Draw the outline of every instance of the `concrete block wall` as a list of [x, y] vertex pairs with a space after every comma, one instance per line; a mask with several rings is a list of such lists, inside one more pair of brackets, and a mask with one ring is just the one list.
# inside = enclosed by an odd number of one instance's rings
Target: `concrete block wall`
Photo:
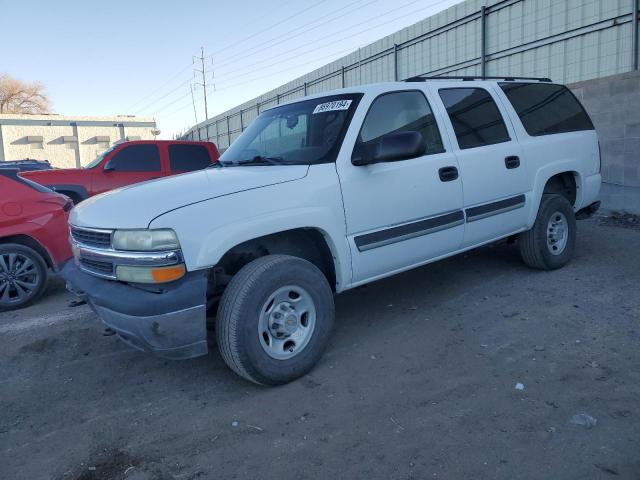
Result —
[[605, 212], [616, 211], [626, 212], [640, 215], [640, 70], [574, 83], [569, 86], [583, 104], [591, 117], [598, 133], [601, 147], [602, 171], [603, 183], [601, 191], [602, 208]]
[[571, 84], [570, 87], [583, 104], [591, 117], [597, 130], [601, 146], [602, 158], [602, 169], [603, 181], [611, 184], [632, 187], [640, 187], [640, 70], [609, 76]]

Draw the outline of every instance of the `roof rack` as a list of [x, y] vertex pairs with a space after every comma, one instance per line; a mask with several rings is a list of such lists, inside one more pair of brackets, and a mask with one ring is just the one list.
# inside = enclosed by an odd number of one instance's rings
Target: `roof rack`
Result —
[[420, 75], [412, 77], [403, 80], [406, 82], [424, 82], [428, 80], [461, 80], [465, 81], [488, 80], [516, 81], [520, 80], [544, 82], [552, 82], [551, 79], [544, 77], [513, 77], [509, 76], [505, 77], [487, 76], [425, 76]]

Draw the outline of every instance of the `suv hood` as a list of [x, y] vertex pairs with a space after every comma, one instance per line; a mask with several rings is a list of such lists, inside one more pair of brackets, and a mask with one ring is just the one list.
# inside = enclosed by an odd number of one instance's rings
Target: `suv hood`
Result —
[[304, 178], [310, 168], [306, 165], [291, 165], [289, 166], [256, 166], [211, 168], [204, 170], [141, 183], [113, 190], [90, 198], [77, 205], [71, 212], [70, 223], [77, 226], [111, 229], [120, 228], [147, 228], [153, 219], [169, 211], [194, 203], [244, 191]]

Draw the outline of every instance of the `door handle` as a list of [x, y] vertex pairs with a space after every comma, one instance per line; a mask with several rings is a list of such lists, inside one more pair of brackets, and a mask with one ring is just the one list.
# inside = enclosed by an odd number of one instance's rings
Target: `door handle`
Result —
[[511, 169], [518, 168], [520, 165], [520, 161], [519, 157], [514, 155], [515, 156], [507, 156], [505, 159], [505, 165], [507, 169]]
[[438, 174], [439, 172], [439, 177], [442, 182], [446, 182], [456, 180], [458, 177], [458, 171], [456, 167], [452, 166], [447, 166], [439, 169]]

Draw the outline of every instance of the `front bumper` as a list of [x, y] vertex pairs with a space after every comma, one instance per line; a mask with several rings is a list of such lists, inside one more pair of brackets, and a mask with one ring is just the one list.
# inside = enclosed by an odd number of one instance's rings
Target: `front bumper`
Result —
[[178, 281], [151, 287], [140, 287], [96, 277], [83, 271], [72, 260], [67, 262], [61, 270], [61, 274], [65, 279], [70, 290], [88, 303], [104, 324], [116, 332], [123, 341], [134, 348], [166, 358], [177, 359], [191, 358], [207, 354], [206, 305], [207, 278], [203, 272], [191, 272]]

